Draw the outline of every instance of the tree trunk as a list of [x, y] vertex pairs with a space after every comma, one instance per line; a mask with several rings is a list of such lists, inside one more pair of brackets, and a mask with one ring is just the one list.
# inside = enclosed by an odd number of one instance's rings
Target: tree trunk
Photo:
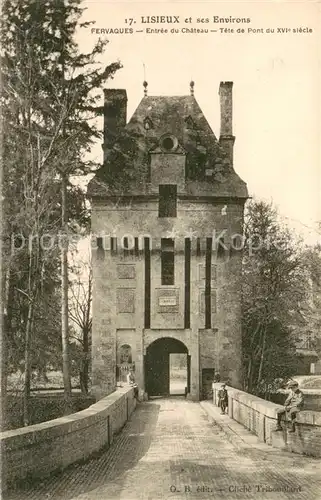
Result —
[[69, 351], [68, 313], [68, 241], [67, 218], [67, 179], [66, 175], [62, 175], [62, 185], [61, 189], [62, 195], [62, 224], [64, 239], [61, 245], [61, 273], [62, 281], [61, 279], [62, 293], [61, 301], [62, 339], [62, 350], [63, 372], [64, 388], [65, 410], [65, 414], [69, 414], [72, 410], [71, 403], [71, 381], [70, 374]]
[[92, 291], [92, 270], [90, 270], [88, 280], [88, 298], [85, 317], [85, 322], [83, 330], [83, 349], [84, 355], [83, 374], [83, 378], [84, 390], [87, 395], [88, 393], [89, 377], [89, 335], [91, 331], [91, 313]]
[[0, 346], [1, 352], [1, 412], [0, 432], [4, 432], [7, 428], [7, 388], [8, 366], [8, 355], [9, 351], [8, 346], [9, 334], [11, 330], [12, 311], [13, 293], [13, 286], [9, 267], [8, 271], [6, 273], [4, 287], [4, 292], [3, 296], [4, 298], [3, 304], [2, 329], [1, 342]]
[[3, 324], [0, 347], [1, 351], [1, 414], [0, 431], [2, 432], [6, 430], [7, 424], [7, 358], [8, 354], [7, 337], [8, 337], [7, 332], [7, 318], [5, 313], [3, 316]]
[[28, 314], [26, 327], [25, 340], [25, 362], [24, 381], [23, 404], [23, 422], [24, 426], [28, 426], [30, 423], [30, 417], [29, 404], [30, 396], [31, 374], [31, 354], [30, 350], [31, 340], [32, 322], [34, 306], [34, 300], [33, 298], [29, 301], [28, 310]]
[[83, 334], [83, 351], [84, 355], [83, 362], [83, 385], [84, 393], [88, 395], [88, 391], [89, 361], [88, 357], [89, 355], [89, 333], [87, 329], [84, 329]]
[[249, 392], [251, 392], [251, 383], [252, 365], [252, 356], [249, 360], [247, 374], [247, 379], [246, 384], [247, 382], [246, 390]]
[[[1, 413], [0, 432], [7, 430], [8, 417], [7, 412], [7, 377], [8, 355], [8, 301], [5, 302], [2, 318], [2, 331], [0, 347], [1, 353], [0, 352], [1, 372]], [[1, 445], [1, 449], [0, 449], [2, 460], [0, 460], [0, 471], [1, 475], [0, 488], [0, 497], [3, 498], [3, 494], [6, 489], [6, 462], [4, 458], [4, 445]]]
[[266, 335], [266, 328], [264, 328], [263, 338], [261, 354], [260, 358], [260, 362], [258, 374], [257, 385], [260, 383], [262, 376], [263, 367], [264, 363], [265, 355]]

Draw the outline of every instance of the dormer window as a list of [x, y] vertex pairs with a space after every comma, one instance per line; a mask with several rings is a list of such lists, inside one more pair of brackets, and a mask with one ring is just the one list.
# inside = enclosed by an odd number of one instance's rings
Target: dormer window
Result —
[[144, 126], [145, 130], [149, 130], [151, 129], [153, 125], [152, 126], [152, 122], [149, 117], [146, 117], [144, 121]]
[[195, 125], [194, 121], [190, 115], [185, 119], [185, 121], [187, 128], [192, 129], [196, 128]]

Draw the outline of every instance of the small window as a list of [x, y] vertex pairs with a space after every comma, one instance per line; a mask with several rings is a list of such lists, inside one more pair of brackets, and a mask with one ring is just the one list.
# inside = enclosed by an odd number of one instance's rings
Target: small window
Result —
[[124, 256], [127, 256], [131, 254], [131, 252], [129, 246], [129, 241], [128, 237], [124, 237], [123, 240], [123, 252]]
[[194, 121], [193, 120], [191, 116], [189, 115], [185, 120], [185, 121], [187, 128], [192, 129], [196, 128], [195, 127]]
[[159, 217], [177, 217], [177, 185], [159, 185]]
[[117, 238], [115, 237], [111, 237], [111, 254], [114, 255], [117, 253]]
[[151, 130], [149, 129], [153, 128], [153, 126], [152, 122], [149, 117], [146, 117], [144, 121], [144, 126], [145, 130]]
[[101, 237], [97, 237], [97, 256], [100, 260], [104, 259], [105, 254], [103, 244], [103, 238]]
[[174, 249], [174, 240], [169, 238], [162, 238], [161, 241], [161, 285], [174, 285], [174, 262], [175, 258]]
[[198, 257], [201, 256], [201, 241], [199, 237], [196, 240], [196, 254]]
[[139, 241], [138, 237], [135, 237], [134, 240], [134, 252], [135, 256], [138, 256], [139, 254]]

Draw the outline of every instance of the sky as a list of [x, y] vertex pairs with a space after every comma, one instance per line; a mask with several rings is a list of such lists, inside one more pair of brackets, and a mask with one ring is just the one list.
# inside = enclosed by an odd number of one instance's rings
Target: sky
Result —
[[[321, 101], [320, 97], [321, 81], [320, 75], [321, 5], [313, 1], [297, 2], [262, 1], [250, 2], [192, 2], [180, 1], [118, 2], [86, 0], [83, 5], [87, 7], [84, 19], [96, 21], [95, 30], [133, 28], [133, 34], [109, 34], [91, 33], [91, 27], [79, 31], [78, 38], [81, 50], [89, 50], [101, 35], [109, 40], [106, 52], [99, 58], [103, 66], [119, 59], [123, 67], [105, 87], [127, 89], [129, 119], [143, 97], [143, 80], [148, 80], [148, 95], [189, 95], [189, 81], [195, 81], [195, 96], [215, 134], [219, 138], [220, 116], [218, 89], [220, 81], [233, 81], [233, 133], [236, 138], [234, 150], [234, 169], [248, 185], [250, 195], [274, 203], [290, 226], [303, 235], [308, 244], [321, 239], [317, 223], [321, 220]], [[142, 16], [179, 16], [179, 23], [142, 23]], [[250, 23], [213, 23], [214, 15], [223, 18], [250, 18]], [[200, 28], [219, 31], [206, 33], [181, 33], [182, 29]], [[147, 34], [146, 28], [168, 29], [168, 34]], [[102, 151], [100, 143], [92, 152], [95, 157], [102, 162]], [[209, 19], [210, 23], [197, 23], [197, 18]], [[221, 28], [234, 29], [234, 33], [221, 32]], [[301, 27], [313, 32], [293, 32]], [[274, 33], [267, 33], [266, 29], [275, 29]], [[169, 33], [174, 27], [179, 33]], [[237, 33], [236, 29], [244, 29], [244, 33]], [[281, 33], [278, 28], [289, 29]], [[130, 25], [131, 18], [136, 22]], [[191, 22], [184, 22], [191, 17]]]

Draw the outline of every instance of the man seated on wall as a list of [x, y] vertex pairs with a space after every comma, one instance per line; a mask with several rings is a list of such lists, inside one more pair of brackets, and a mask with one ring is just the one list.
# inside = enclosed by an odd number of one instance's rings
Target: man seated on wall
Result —
[[284, 414], [286, 418], [286, 413], [289, 412], [291, 420], [291, 428], [288, 432], [295, 432], [295, 424], [297, 413], [303, 408], [304, 400], [303, 394], [300, 390], [297, 382], [293, 381], [288, 384], [288, 388], [290, 389], [290, 393], [286, 400], [284, 404], [284, 409], [277, 410], [277, 431], [282, 431], [281, 423], [281, 419]]
[[134, 390], [134, 394], [136, 399], [138, 399], [138, 386], [135, 381], [135, 377], [134, 373], [132, 369], [130, 369], [127, 375], [127, 383], [132, 386], [133, 386]]

